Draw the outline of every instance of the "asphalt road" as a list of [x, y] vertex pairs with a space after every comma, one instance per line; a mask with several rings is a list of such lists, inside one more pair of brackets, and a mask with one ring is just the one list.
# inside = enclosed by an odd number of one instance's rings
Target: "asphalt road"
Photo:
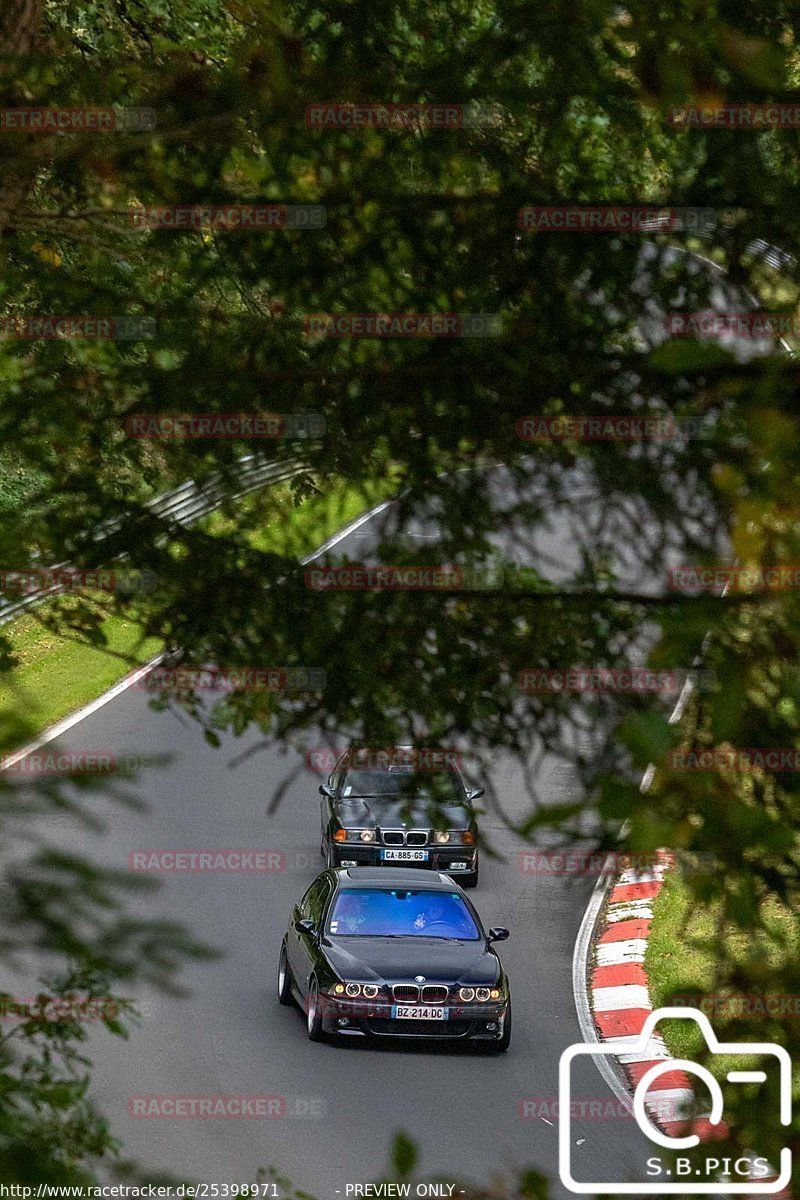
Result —
[[[142, 995], [144, 1021], [127, 1044], [93, 1028], [94, 1095], [128, 1153], [148, 1166], [214, 1182], [251, 1180], [260, 1166], [275, 1166], [297, 1185], [326, 1200], [345, 1195], [345, 1185], [372, 1180], [386, 1166], [392, 1133], [402, 1129], [419, 1143], [422, 1172], [481, 1182], [533, 1165], [554, 1179], [553, 1195], [566, 1194], [557, 1179], [557, 1065], [563, 1048], [581, 1039], [572, 996], [571, 961], [575, 936], [594, 880], [525, 870], [522, 844], [489, 811], [481, 824], [502, 859], [484, 858], [480, 884], [473, 896], [486, 924], [508, 924], [512, 936], [500, 949], [514, 989], [514, 1039], [508, 1055], [487, 1057], [466, 1048], [401, 1045], [315, 1045], [307, 1041], [301, 1013], [279, 1007], [275, 993], [277, 951], [290, 908], [320, 868], [318, 776], [306, 767], [299, 752], [274, 745], [243, 758], [259, 735], [226, 740], [221, 750], [211, 748], [188, 718], [149, 709], [145, 691], [131, 689], [101, 708], [61, 739], [68, 748], [170, 756], [170, 763], [142, 770], [135, 789], [147, 808], [140, 812], [121, 809], [99, 793], [93, 803], [106, 831], [90, 835], [65, 816], [49, 819], [49, 841], [122, 868], [136, 849], [266, 848], [279, 851], [284, 868], [268, 874], [167, 874], [157, 895], [135, 900], [132, 911], [186, 921], [199, 939], [226, 951], [220, 962], [187, 968], [188, 1000]], [[217, 1095], [282, 1096], [286, 1115], [274, 1120], [140, 1118], [129, 1114], [133, 1095]], [[640, 1167], [648, 1149], [633, 1122], [607, 1111], [575, 1131], [575, 1153], [597, 1177], [621, 1180]], [[585, 480], [574, 478], [568, 505], [554, 512], [534, 556], [540, 553], [567, 574], [577, 559], [576, 515]], [[511, 816], [527, 811], [526, 785], [517, 762], [497, 759], [489, 779]], [[392, 508], [353, 532], [336, 550], [364, 562], [392, 525]], [[564, 762], [545, 760], [536, 780], [549, 803], [574, 798], [578, 784]], [[574, 1092], [583, 1101], [612, 1098], [595, 1067], [588, 1064]], [[500, 469], [483, 477], [502, 505], [509, 482]], [[412, 524], [411, 537], [435, 539], [430, 519]], [[269, 800], [288, 779], [287, 790], [275, 816], [267, 816]]]
[[[392, 1135], [402, 1129], [420, 1145], [422, 1174], [485, 1183], [533, 1166], [552, 1178], [552, 1195], [567, 1195], [558, 1180], [556, 1096], [560, 1053], [581, 1038], [572, 995], [571, 960], [575, 938], [594, 880], [523, 870], [522, 846], [491, 811], [481, 823], [500, 858], [484, 859], [475, 901], [486, 923], [509, 925], [512, 938], [500, 947], [514, 993], [514, 1038], [509, 1054], [490, 1058], [463, 1048], [420, 1045], [310, 1044], [300, 1012], [278, 1006], [275, 985], [278, 947], [291, 907], [319, 870], [318, 776], [306, 767], [301, 753], [274, 744], [242, 757], [262, 739], [253, 733], [212, 750], [188, 718], [149, 709], [145, 691], [128, 690], [72, 729], [61, 741], [68, 748], [170, 757], [168, 764], [143, 769], [135, 786], [144, 810], [120, 808], [99, 792], [93, 803], [105, 831], [91, 834], [66, 815], [51, 817], [44, 832], [50, 843], [122, 868], [136, 849], [266, 848], [278, 851], [284, 868], [267, 874], [166, 875], [157, 895], [133, 901], [132, 911], [186, 921], [198, 938], [225, 951], [222, 960], [185, 970], [189, 999], [140, 995], [144, 1019], [127, 1044], [93, 1028], [88, 1045], [95, 1064], [93, 1094], [129, 1154], [148, 1167], [211, 1182], [249, 1181], [269, 1165], [323, 1200], [346, 1196], [346, 1185], [367, 1183], [385, 1169]], [[559, 474], [560, 499], [537, 538], [503, 509], [518, 499], [505, 472], [498, 470], [479, 477], [497, 498], [499, 543], [510, 559], [540, 564], [553, 580], [570, 576], [584, 546], [614, 557], [624, 582], [652, 588], [659, 582], [642, 576], [641, 539], [648, 514], [598, 509], [589, 481], [580, 472]], [[649, 1147], [631, 1119], [615, 1114], [612, 1095], [594, 1066], [586, 1063], [574, 1086], [578, 1101], [603, 1101], [602, 1116], [582, 1121], [573, 1136], [577, 1171], [599, 1180], [640, 1179]], [[130, 1098], [143, 1095], [218, 1095], [281, 1096], [284, 1115], [275, 1119], [147, 1119], [130, 1115]], [[498, 757], [488, 778], [509, 814], [522, 814], [529, 806], [526, 781], [518, 763]], [[393, 530], [392, 507], [353, 531], [336, 549], [357, 561], [374, 561], [374, 547]], [[550, 804], [574, 798], [579, 785], [567, 764], [546, 758], [538, 767], [537, 788]], [[407, 530], [416, 545], [437, 540], [434, 510]], [[267, 816], [268, 803], [282, 784], [287, 788], [276, 815]], [[733, 307], [722, 284], [715, 308]], [[654, 331], [662, 326], [662, 313], [649, 306]], [[27, 981], [5, 979], [8, 990], [23, 990]], [[667, 558], [679, 562], [677, 543]]]

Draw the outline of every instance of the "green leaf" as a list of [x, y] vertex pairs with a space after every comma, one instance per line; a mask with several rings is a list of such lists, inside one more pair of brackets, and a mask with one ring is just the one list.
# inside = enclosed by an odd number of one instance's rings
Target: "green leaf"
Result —
[[652, 369], [675, 375], [684, 374], [693, 374], [731, 362], [733, 357], [731, 353], [712, 341], [700, 341], [692, 339], [680, 339], [666, 342], [654, 349], [649, 356], [649, 362]]
[[635, 763], [639, 766], [646, 766], [651, 763], [656, 764], [662, 760], [675, 739], [675, 732], [665, 717], [653, 712], [642, 712], [629, 717], [621, 726], [619, 730], [620, 739], [631, 752]]
[[394, 1173], [400, 1179], [408, 1177], [413, 1171], [418, 1159], [418, 1152], [415, 1144], [405, 1133], [401, 1132], [395, 1136], [391, 1150], [391, 1162]]

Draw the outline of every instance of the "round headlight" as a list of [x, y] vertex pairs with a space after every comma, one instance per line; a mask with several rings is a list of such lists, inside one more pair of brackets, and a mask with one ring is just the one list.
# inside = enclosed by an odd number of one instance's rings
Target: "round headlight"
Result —
[[370, 829], [363, 829], [360, 833], [360, 839], [364, 842], [371, 842], [375, 840], [375, 834], [374, 830]]
[[477, 1000], [483, 1002], [487, 1001], [490, 997], [490, 988], [477, 988], [475, 994]]
[[345, 993], [345, 988], [343, 984], [337, 982], [333, 989], [335, 995], [341, 995]]
[[436, 831], [434, 834], [434, 841], [438, 844], [446, 844], [450, 839], [450, 833], [447, 831]]
[[468, 1002], [474, 999], [475, 995], [475, 990], [468, 987], [459, 989], [459, 996], [461, 1000]]
[[373, 985], [364, 985], [362, 989], [363, 993], [365, 997], [370, 999], [375, 998], [378, 994], [379, 990], [377, 986]]
[[490, 993], [490, 997], [492, 1000], [496, 1000], [500, 998], [501, 994], [500, 990], [496, 988], [492, 988]]
[[360, 985], [356, 983], [348, 983], [345, 990], [348, 997], [357, 997], [361, 991]]

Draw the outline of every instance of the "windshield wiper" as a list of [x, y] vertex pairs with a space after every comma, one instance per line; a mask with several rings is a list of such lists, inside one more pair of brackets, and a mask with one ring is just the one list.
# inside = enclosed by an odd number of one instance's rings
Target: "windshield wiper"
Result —
[[346, 795], [342, 795], [340, 798], [341, 801], [347, 801], [355, 799], [381, 799], [396, 800], [409, 793], [393, 792], [384, 792], [380, 793], [353, 793]]

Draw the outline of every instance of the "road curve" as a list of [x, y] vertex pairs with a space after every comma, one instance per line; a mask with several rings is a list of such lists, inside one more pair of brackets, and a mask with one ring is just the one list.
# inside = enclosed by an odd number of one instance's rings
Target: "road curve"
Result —
[[[481, 823], [500, 858], [484, 857], [479, 888], [472, 894], [486, 924], [510, 925], [511, 939], [499, 947], [514, 990], [514, 1038], [509, 1054], [490, 1058], [459, 1047], [309, 1043], [300, 1013], [278, 1006], [275, 988], [278, 945], [292, 905], [318, 871], [318, 776], [306, 768], [299, 752], [275, 744], [245, 756], [262, 739], [255, 731], [211, 749], [196, 726], [181, 714], [151, 711], [145, 691], [129, 688], [68, 731], [58, 743], [70, 748], [169, 757], [168, 763], [142, 769], [135, 787], [144, 809], [123, 809], [99, 792], [93, 802], [105, 831], [91, 834], [66, 815], [51, 816], [42, 832], [50, 843], [123, 869], [136, 849], [266, 848], [275, 850], [284, 869], [264, 874], [237, 873], [166, 875], [158, 893], [132, 901], [132, 912], [186, 921], [198, 938], [225, 951], [219, 962], [186, 968], [187, 999], [141, 994], [143, 1022], [126, 1044], [92, 1028], [88, 1048], [94, 1061], [93, 1094], [128, 1154], [149, 1168], [212, 1183], [252, 1181], [260, 1167], [273, 1167], [321, 1200], [347, 1200], [346, 1186], [366, 1183], [384, 1170], [393, 1133], [402, 1129], [419, 1144], [421, 1173], [482, 1184], [532, 1166], [551, 1177], [553, 1196], [569, 1195], [558, 1179], [558, 1057], [568, 1045], [582, 1040], [573, 1002], [571, 967], [573, 945], [594, 881], [521, 869], [523, 846], [490, 811]], [[578, 563], [582, 539], [601, 559], [612, 554], [622, 583], [657, 591], [660, 581], [643, 576], [639, 538], [647, 533], [647, 512], [607, 511], [599, 531], [591, 481], [580, 467], [559, 473], [560, 501], [550, 504], [548, 521], [535, 538], [501, 514], [498, 543], [510, 560], [535, 563], [555, 580], [568, 577]], [[597, 1180], [641, 1180], [648, 1145], [631, 1120], [615, 1110], [612, 1094], [593, 1065], [585, 1064], [575, 1081], [574, 1095], [588, 1119], [577, 1122], [571, 1142], [577, 1171]], [[132, 1096], [280, 1096], [282, 1116], [275, 1119], [170, 1119], [133, 1116]], [[370, 561], [376, 546], [393, 532], [394, 506], [390, 504], [352, 530], [334, 549], [356, 561]], [[489, 777], [510, 816], [527, 811], [526, 784], [518, 762], [497, 755]], [[544, 759], [536, 779], [549, 804], [575, 798], [579, 786], [565, 764]], [[493, 492], [499, 514], [519, 499], [508, 473], [499, 468], [466, 479]], [[413, 545], [436, 544], [435, 511], [413, 523], [406, 532]], [[31, 963], [31, 975], [2, 981], [7, 990], [27, 995], [39, 964]], [[648, 269], [659, 270], [648, 248], [642, 253], [642, 295], [652, 292]], [[654, 342], [664, 316], [653, 300], [647, 310]], [[722, 279], [714, 307], [736, 308]], [[286, 793], [275, 815], [267, 816], [268, 802], [285, 783]], [[681, 561], [677, 542], [665, 561]]]
[[[225, 739], [221, 750], [208, 747], [194, 723], [176, 713], [151, 711], [144, 691], [131, 688], [75, 726], [61, 742], [75, 750], [112, 749], [117, 754], [167, 755], [170, 762], [141, 771], [136, 788], [146, 810], [122, 810], [98, 792], [96, 813], [106, 821], [105, 833], [88, 834], [64, 816], [49, 820], [50, 841], [123, 869], [136, 849], [270, 848], [279, 853], [283, 869], [265, 874], [236, 873], [165, 875], [160, 892], [134, 902], [134, 913], [185, 920], [198, 938], [226, 951], [220, 962], [186, 968], [187, 1000], [141, 995], [144, 1020], [126, 1044], [93, 1029], [94, 1095], [129, 1154], [151, 1168], [216, 1183], [253, 1180], [259, 1166], [271, 1166], [323, 1200], [345, 1196], [346, 1185], [366, 1182], [384, 1170], [392, 1134], [402, 1129], [419, 1143], [422, 1170], [451, 1180], [484, 1181], [532, 1165], [553, 1178], [553, 1195], [567, 1195], [558, 1180], [556, 1114], [559, 1054], [581, 1038], [572, 996], [571, 960], [574, 941], [593, 881], [525, 870], [520, 855], [526, 848], [489, 812], [481, 824], [501, 859], [484, 858], [480, 886], [473, 895], [486, 924], [507, 924], [513, 936], [500, 950], [514, 990], [514, 1040], [509, 1054], [488, 1058], [467, 1048], [420, 1045], [316, 1045], [307, 1041], [300, 1013], [276, 1004], [276, 955], [288, 912], [319, 868], [318, 776], [305, 767], [301, 754], [276, 744], [244, 758], [260, 735]], [[602, 1119], [587, 1120], [576, 1135], [576, 1152], [601, 1178], [624, 1179], [641, 1167], [648, 1148], [632, 1121], [606, 1110]], [[268, 1095], [281, 1097], [284, 1115], [276, 1119], [167, 1119], [132, 1115], [132, 1096]], [[554, 512], [532, 556], [540, 552], [567, 573], [575, 558], [575, 500], [587, 481], [575, 477], [568, 504]], [[340, 542], [335, 551], [364, 562], [392, 525], [391, 505]], [[518, 763], [498, 756], [490, 777], [511, 816], [527, 810], [525, 786]], [[563, 764], [545, 762], [537, 780], [550, 803], [574, 798], [577, 784]], [[590, 1064], [576, 1083], [575, 1095], [582, 1101], [613, 1101], [599, 1074]], [[501, 501], [509, 496], [509, 478], [501, 468], [482, 476]], [[416, 539], [435, 539], [428, 517], [409, 527]], [[287, 790], [275, 816], [267, 816], [268, 802], [284, 783]]]

